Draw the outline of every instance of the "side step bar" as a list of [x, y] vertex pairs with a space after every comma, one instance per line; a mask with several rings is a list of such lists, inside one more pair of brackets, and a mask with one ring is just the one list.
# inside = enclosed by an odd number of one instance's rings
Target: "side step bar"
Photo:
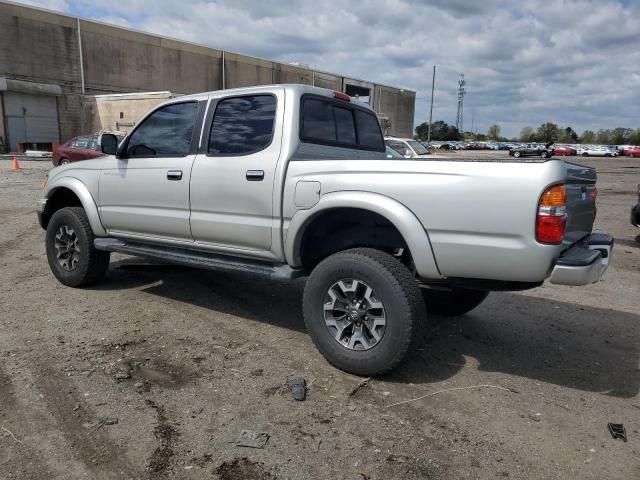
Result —
[[115, 252], [136, 256], [150, 258], [173, 264], [197, 268], [213, 270], [228, 270], [243, 272], [268, 278], [274, 280], [292, 280], [306, 275], [303, 269], [294, 269], [286, 264], [274, 264], [255, 260], [201, 252], [178, 248], [166, 247], [148, 244], [128, 243], [121, 240], [109, 238], [95, 238], [94, 243], [95, 248], [102, 251]]

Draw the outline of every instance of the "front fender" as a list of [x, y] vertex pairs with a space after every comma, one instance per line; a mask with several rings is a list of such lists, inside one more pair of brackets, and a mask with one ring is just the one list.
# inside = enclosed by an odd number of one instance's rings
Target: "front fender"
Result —
[[314, 207], [296, 212], [291, 219], [285, 233], [285, 257], [288, 263], [295, 267], [301, 267], [300, 248], [305, 229], [321, 213], [331, 209], [340, 208], [358, 208], [376, 213], [386, 218], [397, 228], [405, 241], [412, 255], [417, 273], [421, 278], [434, 279], [442, 278], [435, 260], [428, 235], [423, 226], [414, 214], [402, 204], [386, 196], [369, 192], [353, 191], [345, 191], [325, 194]]
[[96, 236], [105, 236], [108, 235], [100, 220], [98, 209], [95, 201], [85, 184], [75, 177], [65, 177], [56, 179], [47, 185], [43, 193], [44, 198], [48, 200], [58, 189], [65, 188], [73, 192], [79, 199], [85, 211], [93, 231]]

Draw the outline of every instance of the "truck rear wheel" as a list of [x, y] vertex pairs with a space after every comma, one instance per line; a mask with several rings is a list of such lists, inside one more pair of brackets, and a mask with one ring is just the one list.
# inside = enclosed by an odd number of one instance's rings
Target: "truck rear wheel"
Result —
[[98, 251], [94, 246], [94, 235], [83, 207], [66, 207], [55, 212], [49, 221], [46, 232], [46, 249], [48, 261], [53, 274], [63, 284], [72, 287], [80, 287], [94, 283], [103, 278], [108, 268], [110, 256], [108, 252]]
[[489, 291], [465, 289], [466, 288], [454, 288], [450, 290], [441, 290], [429, 289], [423, 288], [422, 292], [426, 307], [428, 313], [448, 317], [459, 316], [469, 312], [481, 304], [489, 296]]
[[330, 363], [340, 369], [357, 375], [374, 376], [383, 374], [393, 369], [403, 360], [413, 340], [420, 339], [419, 330], [426, 325], [426, 312], [417, 283], [407, 268], [393, 256], [377, 250], [365, 248], [358, 248], [337, 253], [323, 260], [312, 272], [305, 286], [303, 304], [305, 325], [316, 347]]

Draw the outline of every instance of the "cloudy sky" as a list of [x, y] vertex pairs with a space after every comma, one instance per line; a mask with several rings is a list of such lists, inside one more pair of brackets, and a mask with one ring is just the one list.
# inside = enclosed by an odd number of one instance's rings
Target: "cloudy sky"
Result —
[[58, 11], [277, 61], [306, 63], [315, 68], [410, 89], [417, 91], [415, 125], [427, 120], [432, 68], [437, 65], [434, 118], [455, 124], [457, 77], [463, 71], [467, 82], [464, 116], [465, 131], [471, 129], [472, 118], [477, 132], [485, 132], [490, 124], [499, 123], [505, 136], [516, 136], [525, 125], [537, 126], [544, 121], [552, 121], [578, 130], [623, 127], [640, 128], [640, 0], [362, 0], [355, 2], [335, 0], [130, 0], [119, 2], [112, 0], [27, 0], [23, 2]]

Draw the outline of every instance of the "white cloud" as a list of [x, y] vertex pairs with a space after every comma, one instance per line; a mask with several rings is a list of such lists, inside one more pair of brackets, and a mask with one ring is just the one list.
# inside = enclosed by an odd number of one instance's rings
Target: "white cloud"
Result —
[[465, 100], [465, 127], [470, 129], [472, 111], [478, 131], [485, 131], [492, 122], [501, 124], [503, 133], [515, 136], [524, 125], [536, 126], [545, 121], [553, 121], [580, 131], [586, 128], [640, 127], [640, 48], [640, 2], [625, 0], [523, 0], [517, 3], [506, 0], [363, 0], [359, 2], [294, 0], [220, 0], [216, 1], [196, 0], [132, 0], [115, 5], [111, 0], [31, 0], [24, 2], [229, 50], [284, 62], [299, 61], [320, 69], [412, 89], [417, 91], [416, 125], [426, 119], [432, 64], [438, 64], [434, 117], [451, 123], [455, 120], [457, 75], [464, 71], [468, 84], [468, 94]]

